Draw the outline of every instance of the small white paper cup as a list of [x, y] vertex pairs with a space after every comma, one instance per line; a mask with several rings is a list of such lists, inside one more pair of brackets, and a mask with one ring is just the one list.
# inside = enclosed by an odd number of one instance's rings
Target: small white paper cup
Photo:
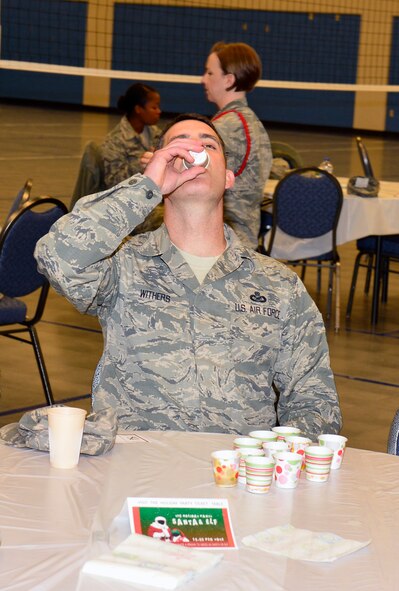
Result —
[[334, 451], [333, 459], [331, 465], [331, 469], [338, 469], [341, 467], [346, 447], [347, 438], [343, 436], [335, 434], [322, 434], [318, 436], [319, 445], [327, 447]]

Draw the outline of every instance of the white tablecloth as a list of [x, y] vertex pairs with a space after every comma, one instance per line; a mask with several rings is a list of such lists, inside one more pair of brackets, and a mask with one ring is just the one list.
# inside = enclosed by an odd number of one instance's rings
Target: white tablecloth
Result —
[[[381, 181], [379, 194], [378, 198], [364, 198], [347, 194], [346, 190], [348, 178], [338, 178], [344, 193], [344, 200], [337, 230], [337, 246], [370, 235], [386, 235], [399, 233], [399, 183], [395, 182]], [[272, 255], [279, 259], [293, 260], [315, 256], [322, 254], [331, 250], [331, 232], [316, 239], [298, 240], [278, 230], [276, 234]], [[269, 180], [265, 186], [265, 195], [272, 197], [277, 181]], [[265, 237], [265, 245], [269, 237]]]
[[[211, 434], [142, 432], [149, 442], [118, 444], [107, 456], [95, 458], [83, 456], [77, 469], [63, 471], [50, 468], [47, 454], [30, 450], [18, 450], [0, 445], [0, 533], [2, 537], [0, 552], [0, 588], [4, 591], [72, 591], [77, 588], [79, 570], [86, 559], [97, 555], [116, 543], [122, 532], [112, 523], [127, 496], [228, 498], [239, 550], [226, 550], [222, 564], [185, 587], [188, 591], [215, 589], [219, 591], [355, 591], [393, 591], [399, 584], [398, 534], [399, 530], [399, 457], [348, 448], [342, 469], [331, 473], [329, 482], [320, 484], [310, 483], [302, 476], [297, 489], [285, 490], [272, 487], [267, 495], [252, 495], [241, 488], [219, 489], [214, 485], [209, 459], [211, 451], [231, 447], [234, 436]], [[308, 563], [275, 556], [241, 546], [243, 536], [286, 523], [316, 531], [329, 531], [346, 538], [372, 541], [368, 547], [332, 563]], [[80, 582], [79, 591], [125, 591], [133, 587], [84, 577]]]

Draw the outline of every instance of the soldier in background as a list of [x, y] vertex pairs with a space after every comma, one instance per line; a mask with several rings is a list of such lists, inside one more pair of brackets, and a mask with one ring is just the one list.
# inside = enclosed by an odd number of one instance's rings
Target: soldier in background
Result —
[[[279, 423], [294, 425], [313, 439], [321, 432], [337, 433], [341, 426], [341, 414], [328, 354], [324, 325], [320, 314], [297, 275], [286, 266], [243, 246], [231, 228], [223, 223], [223, 193], [234, 186], [234, 173], [226, 168], [223, 141], [210, 121], [200, 116], [179, 116], [165, 131], [160, 148], [155, 152], [143, 175], [138, 173], [112, 189], [80, 199], [73, 211], [60, 219], [37, 245], [36, 256], [40, 270], [47, 275], [52, 285], [82, 312], [98, 316], [104, 335], [104, 348], [98, 382], [93, 392], [93, 410], [116, 407], [120, 429], [186, 430], [245, 434], [254, 429], [267, 429]], [[152, 232], [130, 237], [132, 231], [164, 197], [164, 225]], [[195, 160], [191, 153], [199, 153], [205, 149], [210, 160], [207, 166], [189, 166]]]
[[106, 188], [110, 188], [138, 172], [142, 172], [140, 161], [141, 156], [147, 151], [153, 150], [160, 136], [161, 130], [157, 125], [161, 115], [160, 96], [156, 89], [146, 84], [139, 82], [131, 85], [123, 95], [118, 98], [117, 108], [123, 115], [118, 124], [109, 132], [101, 146], [104, 163], [104, 180]]
[[224, 141], [226, 148], [228, 168], [235, 173], [235, 186], [226, 191], [224, 199], [224, 219], [234, 230], [243, 244], [256, 250], [258, 246], [258, 239], [260, 228], [261, 205], [264, 194], [264, 187], [270, 173], [272, 162], [272, 154], [270, 140], [262, 123], [247, 103], [246, 93], [252, 90], [261, 76], [262, 67], [260, 58], [254, 49], [245, 43], [228, 43], [218, 42], [212, 47], [207, 60], [202, 81], [208, 101], [216, 104], [219, 110], [212, 119], [215, 126]]

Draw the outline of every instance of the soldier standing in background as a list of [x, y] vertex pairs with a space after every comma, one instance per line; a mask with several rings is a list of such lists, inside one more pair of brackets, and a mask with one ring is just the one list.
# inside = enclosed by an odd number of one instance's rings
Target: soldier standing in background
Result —
[[[109, 190], [82, 198], [71, 212], [60, 219], [37, 245], [36, 256], [40, 270], [47, 275], [52, 285], [82, 312], [98, 316], [104, 335], [104, 348], [97, 386], [93, 392], [93, 409], [97, 411], [110, 406], [116, 408], [120, 429], [186, 430], [245, 434], [254, 429], [267, 429], [279, 423], [294, 425], [314, 439], [321, 432], [337, 433], [341, 426], [341, 413], [330, 364], [323, 321], [317, 308], [297, 275], [284, 265], [243, 246], [231, 228], [223, 224], [223, 193], [234, 186], [234, 173], [226, 168], [223, 141], [210, 121], [200, 115], [179, 116], [164, 132], [160, 148], [156, 150], [143, 175], [137, 174]], [[164, 223], [158, 230], [134, 236], [129, 234], [163, 198], [164, 202]], [[192, 166], [196, 154], [206, 150], [208, 164]]]
[[208, 100], [216, 104], [219, 110], [211, 120], [225, 142], [228, 168], [234, 172], [235, 178], [234, 187], [226, 191], [224, 198], [224, 219], [234, 230], [243, 244], [254, 249], [258, 248], [258, 237], [260, 229], [261, 204], [264, 196], [264, 186], [269, 176], [272, 163], [272, 155], [269, 137], [262, 123], [248, 106], [246, 93], [252, 90], [261, 76], [261, 60], [253, 48], [243, 43], [226, 43], [220, 42], [213, 46], [207, 60], [204, 74], [202, 80]]

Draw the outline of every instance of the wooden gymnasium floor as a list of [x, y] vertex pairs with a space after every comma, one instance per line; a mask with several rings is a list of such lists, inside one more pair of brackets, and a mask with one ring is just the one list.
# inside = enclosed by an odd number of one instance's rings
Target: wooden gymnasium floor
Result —
[[[370, 325], [370, 297], [363, 294], [363, 275], [361, 271], [350, 324], [345, 322], [345, 310], [356, 248], [353, 242], [339, 248], [342, 262], [342, 288], [341, 331], [337, 334], [329, 327], [328, 334], [332, 365], [342, 406], [344, 421], [343, 434], [348, 437], [350, 446], [385, 452], [390, 423], [399, 404], [399, 276], [391, 276], [388, 303], [380, 308], [380, 322], [374, 330]], [[118, 114], [39, 106], [15, 105], [0, 103], [0, 220], [4, 218], [14, 196], [28, 177], [33, 178], [33, 195], [51, 195], [62, 199], [68, 204], [75, 181], [83, 146], [90, 139], [100, 141], [119, 119]], [[92, 375], [102, 349], [102, 337], [95, 319], [81, 315], [51, 289], [43, 320], [38, 329], [55, 398], [59, 401], [89, 393]], [[332, 159], [336, 176], [349, 176], [362, 173], [356, 148], [355, 133], [271, 126], [267, 129], [272, 140], [290, 143], [300, 152], [306, 165], [318, 165], [326, 154]], [[9, 339], [0, 338], [0, 412], [22, 406], [43, 404], [44, 397], [31, 347]], [[377, 178], [399, 181], [399, 138], [362, 134]], [[308, 270], [307, 287], [315, 299], [315, 276]], [[18, 413], [0, 417], [0, 426], [19, 419]], [[88, 409], [89, 399], [81, 399], [73, 403]], [[325, 310], [324, 295], [318, 303]]]

